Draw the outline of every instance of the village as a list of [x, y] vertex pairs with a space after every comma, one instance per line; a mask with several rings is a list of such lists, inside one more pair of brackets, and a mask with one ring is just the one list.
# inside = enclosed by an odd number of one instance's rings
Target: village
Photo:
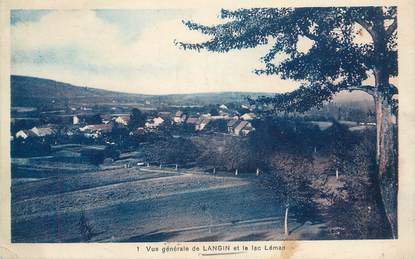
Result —
[[[242, 114], [235, 110], [231, 110], [225, 105], [219, 105], [205, 113], [191, 111], [187, 113], [180, 110], [172, 111], [150, 111], [142, 112], [135, 107], [130, 110], [120, 107], [111, 107], [110, 112], [95, 111], [91, 108], [85, 107], [69, 107], [65, 110], [49, 111], [44, 112], [38, 117], [32, 116], [36, 108], [15, 108], [16, 114], [24, 118], [12, 118], [12, 147], [12, 153], [18, 156], [36, 156], [38, 151], [40, 155], [44, 155], [54, 147], [65, 145], [84, 144], [92, 146], [96, 149], [115, 146], [122, 152], [129, 148], [121, 144], [126, 138], [130, 142], [138, 142], [145, 136], [161, 134], [168, 132], [174, 137], [188, 137], [200, 134], [224, 134], [232, 136], [246, 136], [255, 129], [250, 122], [258, 117], [244, 105], [239, 109], [246, 112]], [[33, 142], [39, 143], [38, 148], [31, 149], [28, 155], [23, 154]]]
[[[244, 104], [231, 104], [233, 109], [229, 108], [225, 104], [194, 108], [184, 107], [183, 111], [175, 107], [169, 107], [164, 110], [155, 108], [145, 109], [118, 107], [114, 106], [109, 108], [80, 106], [40, 112], [35, 107], [14, 107], [12, 115], [12, 133], [11, 140], [13, 157], [32, 157], [50, 155], [53, 150], [62, 151], [62, 150], [73, 151], [74, 144], [83, 146], [78, 150], [82, 156], [103, 158], [96, 163], [108, 166], [112, 164], [123, 164], [114, 160], [124, 160], [124, 166], [132, 166], [131, 160], [136, 165], [157, 165], [161, 168], [165, 162], [146, 159], [139, 150], [144, 146], [156, 142], [159, 136], [172, 139], [179, 138], [193, 139], [199, 136], [227, 136], [231, 138], [245, 138], [256, 130], [253, 124], [259, 121], [271, 122], [273, 118], [262, 116], [254, 105]], [[340, 123], [347, 125], [351, 131], [360, 131], [375, 125], [370, 122], [357, 122], [344, 120]], [[322, 131], [334, 124], [330, 121], [321, 121], [309, 120], [307, 124], [316, 126]], [[173, 159], [168, 162], [173, 163], [175, 168], [181, 165]], [[119, 152], [115, 157], [113, 152], [104, 152], [109, 149]], [[135, 159], [129, 159], [131, 153], [135, 153]]]

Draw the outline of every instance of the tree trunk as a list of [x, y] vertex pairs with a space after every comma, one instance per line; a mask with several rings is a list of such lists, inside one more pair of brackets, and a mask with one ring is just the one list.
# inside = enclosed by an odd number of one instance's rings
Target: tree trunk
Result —
[[390, 225], [393, 238], [397, 238], [397, 202], [398, 180], [398, 165], [397, 161], [398, 157], [397, 148], [397, 122], [392, 112], [392, 106], [387, 99], [383, 95], [378, 93], [375, 98], [376, 112], [377, 140], [377, 155], [378, 177], [382, 199], [388, 221]]
[[285, 236], [288, 236], [289, 232], [288, 234], [288, 217], [289, 207], [287, 204], [285, 211], [284, 226], [284, 232]]

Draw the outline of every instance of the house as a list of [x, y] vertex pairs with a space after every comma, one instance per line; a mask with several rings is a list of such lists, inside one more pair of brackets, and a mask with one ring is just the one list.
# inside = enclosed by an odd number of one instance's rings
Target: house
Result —
[[36, 136], [32, 131], [28, 130], [19, 130], [18, 133], [17, 131], [15, 135], [17, 140], [18, 138], [27, 139], [29, 137], [36, 137]]
[[223, 115], [211, 116], [210, 115], [210, 119], [213, 120], [218, 120], [227, 119], [228, 117], [228, 116], [221, 114]]
[[244, 120], [249, 121], [255, 119], [256, 117], [257, 116], [253, 113], [246, 113], [244, 114], [240, 117], [243, 121]]
[[33, 127], [30, 131], [34, 133], [37, 137], [43, 137], [51, 135], [55, 133], [53, 129], [49, 127]]
[[238, 125], [239, 119], [234, 119], [236, 118], [232, 119], [227, 123], [228, 133], [233, 133], [236, 126]]
[[181, 111], [177, 111], [174, 117], [173, 118], [174, 123], [175, 123], [179, 124], [184, 122], [186, 119], [186, 115]]
[[122, 115], [120, 116], [119, 116], [115, 118], [115, 122], [122, 125], [127, 126], [130, 120], [130, 116], [128, 115]]
[[219, 109], [226, 110], [228, 110], [228, 107], [225, 105], [223, 104], [219, 106]]
[[87, 125], [78, 129], [82, 132], [89, 133], [108, 133], [112, 131], [112, 125], [110, 124], [96, 124], [94, 125]]
[[76, 115], [75, 114], [72, 118], [72, 124], [75, 125], [79, 124], [80, 122], [80, 120], [78, 116]]
[[163, 125], [164, 119], [161, 117], [157, 117], [150, 120], [150, 121], [145, 123], [145, 127], [148, 128], [156, 128], [160, 126], [162, 123]]
[[195, 126], [195, 130], [200, 131], [204, 129], [206, 125], [210, 122], [210, 118], [206, 117], [201, 117], [198, 121]]
[[255, 130], [255, 128], [253, 128], [251, 123], [248, 121], [240, 121], [240, 122], [234, 129], [233, 133], [238, 136], [243, 135], [241, 136], [245, 136], [247, 135], [251, 132]]

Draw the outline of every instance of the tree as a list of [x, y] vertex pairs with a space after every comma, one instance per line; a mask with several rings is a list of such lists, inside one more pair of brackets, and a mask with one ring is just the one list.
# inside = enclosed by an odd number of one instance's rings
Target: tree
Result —
[[343, 173], [345, 166], [344, 166], [347, 161], [351, 159], [350, 153], [348, 152], [357, 141], [357, 137], [352, 134], [346, 125], [343, 125], [336, 121], [333, 121], [333, 125], [331, 127], [324, 131], [323, 135], [326, 142], [325, 148], [327, 149], [332, 165], [330, 169], [336, 171], [336, 176], [338, 179], [339, 171]]
[[212, 107], [214, 108], [210, 109], [209, 114], [210, 112], [211, 116], [218, 116], [219, 114], [219, 112], [217, 108], [216, 107]]
[[146, 121], [146, 117], [139, 109], [135, 108], [133, 108], [131, 112], [131, 116], [130, 121], [128, 127], [131, 129], [129, 130], [134, 130], [138, 128], [139, 127], [144, 127], [144, 125]]
[[349, 158], [345, 164], [347, 177], [343, 179], [343, 184], [339, 191], [346, 194], [341, 196], [334, 197], [334, 204], [328, 209], [328, 213], [334, 216], [328, 225], [332, 236], [336, 238], [340, 237], [344, 239], [364, 239], [385, 238], [389, 235], [387, 229], [388, 223], [383, 209], [378, 197], [380, 191], [375, 191], [379, 186], [373, 183], [376, 178], [375, 161], [376, 150], [374, 138], [376, 132], [368, 131], [364, 131], [357, 136], [361, 140], [353, 146], [349, 148], [348, 153]]
[[304, 222], [308, 220], [316, 218], [317, 214], [317, 205], [313, 200], [316, 190], [311, 185], [312, 176], [311, 171], [312, 162], [308, 157], [297, 154], [282, 153], [276, 152], [271, 160], [271, 174], [269, 178], [264, 181], [266, 187], [276, 192], [281, 203], [284, 204], [284, 232], [287, 237], [289, 234], [288, 217], [291, 210], [291, 214], [295, 214], [298, 221]]
[[85, 212], [83, 211], [82, 210], [78, 224], [79, 229], [81, 236], [81, 241], [85, 242], [89, 242], [92, 238], [94, 234], [93, 233], [93, 228], [91, 224], [85, 215]]
[[[320, 106], [342, 90], [359, 90], [370, 94], [375, 99], [377, 132], [377, 162], [382, 198], [394, 239], [397, 234], [396, 208], [397, 196], [397, 149], [396, 128], [391, 122], [397, 114], [397, 102], [395, 98], [398, 93], [398, 89], [389, 82], [391, 77], [397, 76], [397, 7], [331, 7], [329, 8], [264, 8], [229, 10], [221, 10], [221, 16], [226, 22], [217, 25], [207, 26], [190, 21], [183, 22], [191, 30], [195, 30], [210, 36], [209, 40], [199, 43], [174, 42], [182, 48], [199, 51], [203, 49], [215, 52], [227, 52], [233, 49], [253, 48], [261, 45], [270, 44], [270, 50], [261, 59], [265, 66], [254, 71], [258, 74], [277, 75], [283, 79], [298, 80], [302, 85], [293, 92], [258, 98], [256, 102], [271, 104], [276, 111], [298, 111], [303, 112], [314, 106]], [[363, 82], [373, 74], [374, 85], [364, 85]], [[309, 49], [304, 48], [304, 42], [311, 42]], [[369, 40], [362, 40], [365, 31]]]
[[200, 152], [190, 139], [182, 138], [166, 138], [166, 139], [155, 142], [146, 146], [143, 150], [144, 155], [145, 159], [149, 162], [155, 162], [163, 164], [172, 164], [170, 163], [185, 165], [186, 163], [193, 162], [196, 160]]

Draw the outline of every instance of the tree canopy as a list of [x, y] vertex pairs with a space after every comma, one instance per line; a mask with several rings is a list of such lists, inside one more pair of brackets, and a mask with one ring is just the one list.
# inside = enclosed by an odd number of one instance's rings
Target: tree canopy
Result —
[[[271, 46], [266, 55], [261, 57], [262, 67], [255, 70], [256, 74], [277, 75], [283, 79], [288, 79], [300, 82], [300, 87], [293, 92], [260, 98], [260, 101], [273, 105], [276, 110], [293, 111], [304, 111], [314, 106], [320, 105], [325, 101], [331, 99], [334, 94], [342, 90], [362, 90], [373, 95], [375, 91], [380, 91], [390, 99], [397, 91], [395, 87], [389, 84], [389, 77], [397, 75], [397, 12], [396, 7], [333, 7], [315, 8], [261, 8], [230, 10], [221, 10], [220, 17], [226, 22], [216, 25], [208, 26], [189, 21], [183, 22], [191, 30], [196, 30], [211, 37], [208, 41], [198, 43], [176, 42], [183, 49], [190, 49], [199, 51], [203, 49], [215, 52], [227, 52], [233, 49], [253, 48], [263, 44]], [[375, 86], [361, 85], [372, 73], [381, 83]], [[306, 51], [300, 45], [306, 40], [311, 41], [313, 45]], [[366, 40], [361, 40], [363, 28], [371, 36]]]

